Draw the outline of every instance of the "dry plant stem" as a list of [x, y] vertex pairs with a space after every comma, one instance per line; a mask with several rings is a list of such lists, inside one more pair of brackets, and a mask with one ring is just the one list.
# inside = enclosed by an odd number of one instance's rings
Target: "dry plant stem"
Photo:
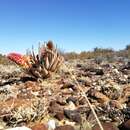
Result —
[[100, 130], [104, 130], [100, 121], [96, 113], [88, 99], [85, 93], [79, 84], [77, 80], [70, 70], [69, 69], [66, 64], [64, 64], [65, 68], [67, 68], [71, 76], [77, 85], [79, 90], [80, 90], [82, 96], [85, 97], [86, 100], [89, 106], [92, 111], [93, 115], [94, 115], [97, 122], [100, 128]]

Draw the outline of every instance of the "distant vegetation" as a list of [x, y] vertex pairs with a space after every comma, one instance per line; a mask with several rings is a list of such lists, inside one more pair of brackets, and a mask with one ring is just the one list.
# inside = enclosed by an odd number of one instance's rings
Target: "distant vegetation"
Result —
[[117, 51], [116, 51], [111, 48], [100, 48], [96, 47], [92, 50], [94, 51], [83, 51], [80, 53], [73, 52], [67, 53], [64, 54], [64, 56], [66, 60], [73, 59], [78, 59], [76, 58], [81, 59], [88, 59], [97, 58], [101, 59], [99, 58], [104, 58], [108, 60], [114, 60], [114, 58], [118, 57], [122, 58], [120, 57], [125, 58], [130, 58], [130, 45], [127, 45], [125, 49]]
[[15, 64], [13, 62], [8, 59], [5, 55], [0, 54], [0, 64], [8, 65], [13, 64]]
[[[115, 60], [113, 59], [117, 57], [120, 58], [118, 57], [123, 58], [130, 58], [130, 44], [128, 44], [125, 48], [125, 49], [120, 50], [116, 51], [111, 48], [100, 48], [96, 47], [91, 51], [83, 51], [80, 53], [73, 52], [65, 53], [61, 51], [61, 53], [64, 55], [65, 59], [65, 60], [80, 59], [94, 59], [98, 60], [103, 59], [103, 58], [107, 60], [111, 61]], [[0, 54], [0, 64], [15, 64], [13, 63], [8, 59], [4, 55]]]

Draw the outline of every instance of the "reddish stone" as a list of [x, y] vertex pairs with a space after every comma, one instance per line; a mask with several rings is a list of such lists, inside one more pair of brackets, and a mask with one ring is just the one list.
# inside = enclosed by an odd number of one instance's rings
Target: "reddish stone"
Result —
[[127, 122], [122, 123], [119, 127], [120, 130], [130, 130], [130, 120], [125, 121]]
[[56, 130], [73, 130], [75, 129], [71, 126], [69, 125], [65, 125], [63, 126], [59, 126], [54, 129]]
[[62, 111], [60, 112], [56, 112], [55, 118], [57, 118], [59, 120], [63, 120], [64, 118], [64, 112]]
[[55, 116], [58, 120], [62, 120], [64, 117], [64, 112], [60, 105], [55, 102], [57, 101], [52, 101], [50, 104], [49, 109], [48, 107], [49, 112]]
[[[101, 123], [103, 127], [104, 130], [119, 130], [113, 123], [109, 123], [105, 122], [103, 123]], [[97, 124], [91, 129], [94, 130], [101, 130], [98, 124]]]
[[46, 126], [43, 124], [37, 124], [35, 125], [30, 129], [35, 130], [48, 130]]

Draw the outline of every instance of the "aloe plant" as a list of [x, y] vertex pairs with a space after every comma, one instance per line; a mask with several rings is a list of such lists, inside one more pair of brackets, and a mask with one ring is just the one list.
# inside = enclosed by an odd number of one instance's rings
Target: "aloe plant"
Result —
[[26, 55], [22, 55], [17, 53], [12, 53], [8, 54], [8, 56], [7, 57], [14, 62], [23, 68], [25, 71], [26, 72], [32, 76], [36, 78], [41, 78], [43, 79], [48, 77], [51, 76], [52, 73], [57, 71], [61, 64], [63, 63], [64, 59], [58, 51], [56, 47], [54, 45], [52, 41], [48, 41], [47, 43], [40, 46], [39, 46], [38, 50], [38, 54], [35, 54], [34, 50], [32, 47], [32, 51]]

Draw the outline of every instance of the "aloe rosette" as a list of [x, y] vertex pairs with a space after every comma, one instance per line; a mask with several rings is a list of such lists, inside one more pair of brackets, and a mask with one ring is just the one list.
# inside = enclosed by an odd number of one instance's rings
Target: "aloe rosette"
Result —
[[39, 46], [38, 50], [38, 54], [36, 54], [35, 55], [34, 50], [33, 48], [29, 55], [23, 55], [16, 53], [11, 53], [7, 55], [7, 57], [18, 65], [22, 67], [25, 71], [26, 72], [33, 76], [33, 77], [38, 78], [46, 78], [50, 76], [51, 76], [52, 73], [57, 71], [59, 67], [60, 67], [64, 60], [63, 56], [58, 52], [54, 45], [52, 41], [48, 41], [46, 44]]

